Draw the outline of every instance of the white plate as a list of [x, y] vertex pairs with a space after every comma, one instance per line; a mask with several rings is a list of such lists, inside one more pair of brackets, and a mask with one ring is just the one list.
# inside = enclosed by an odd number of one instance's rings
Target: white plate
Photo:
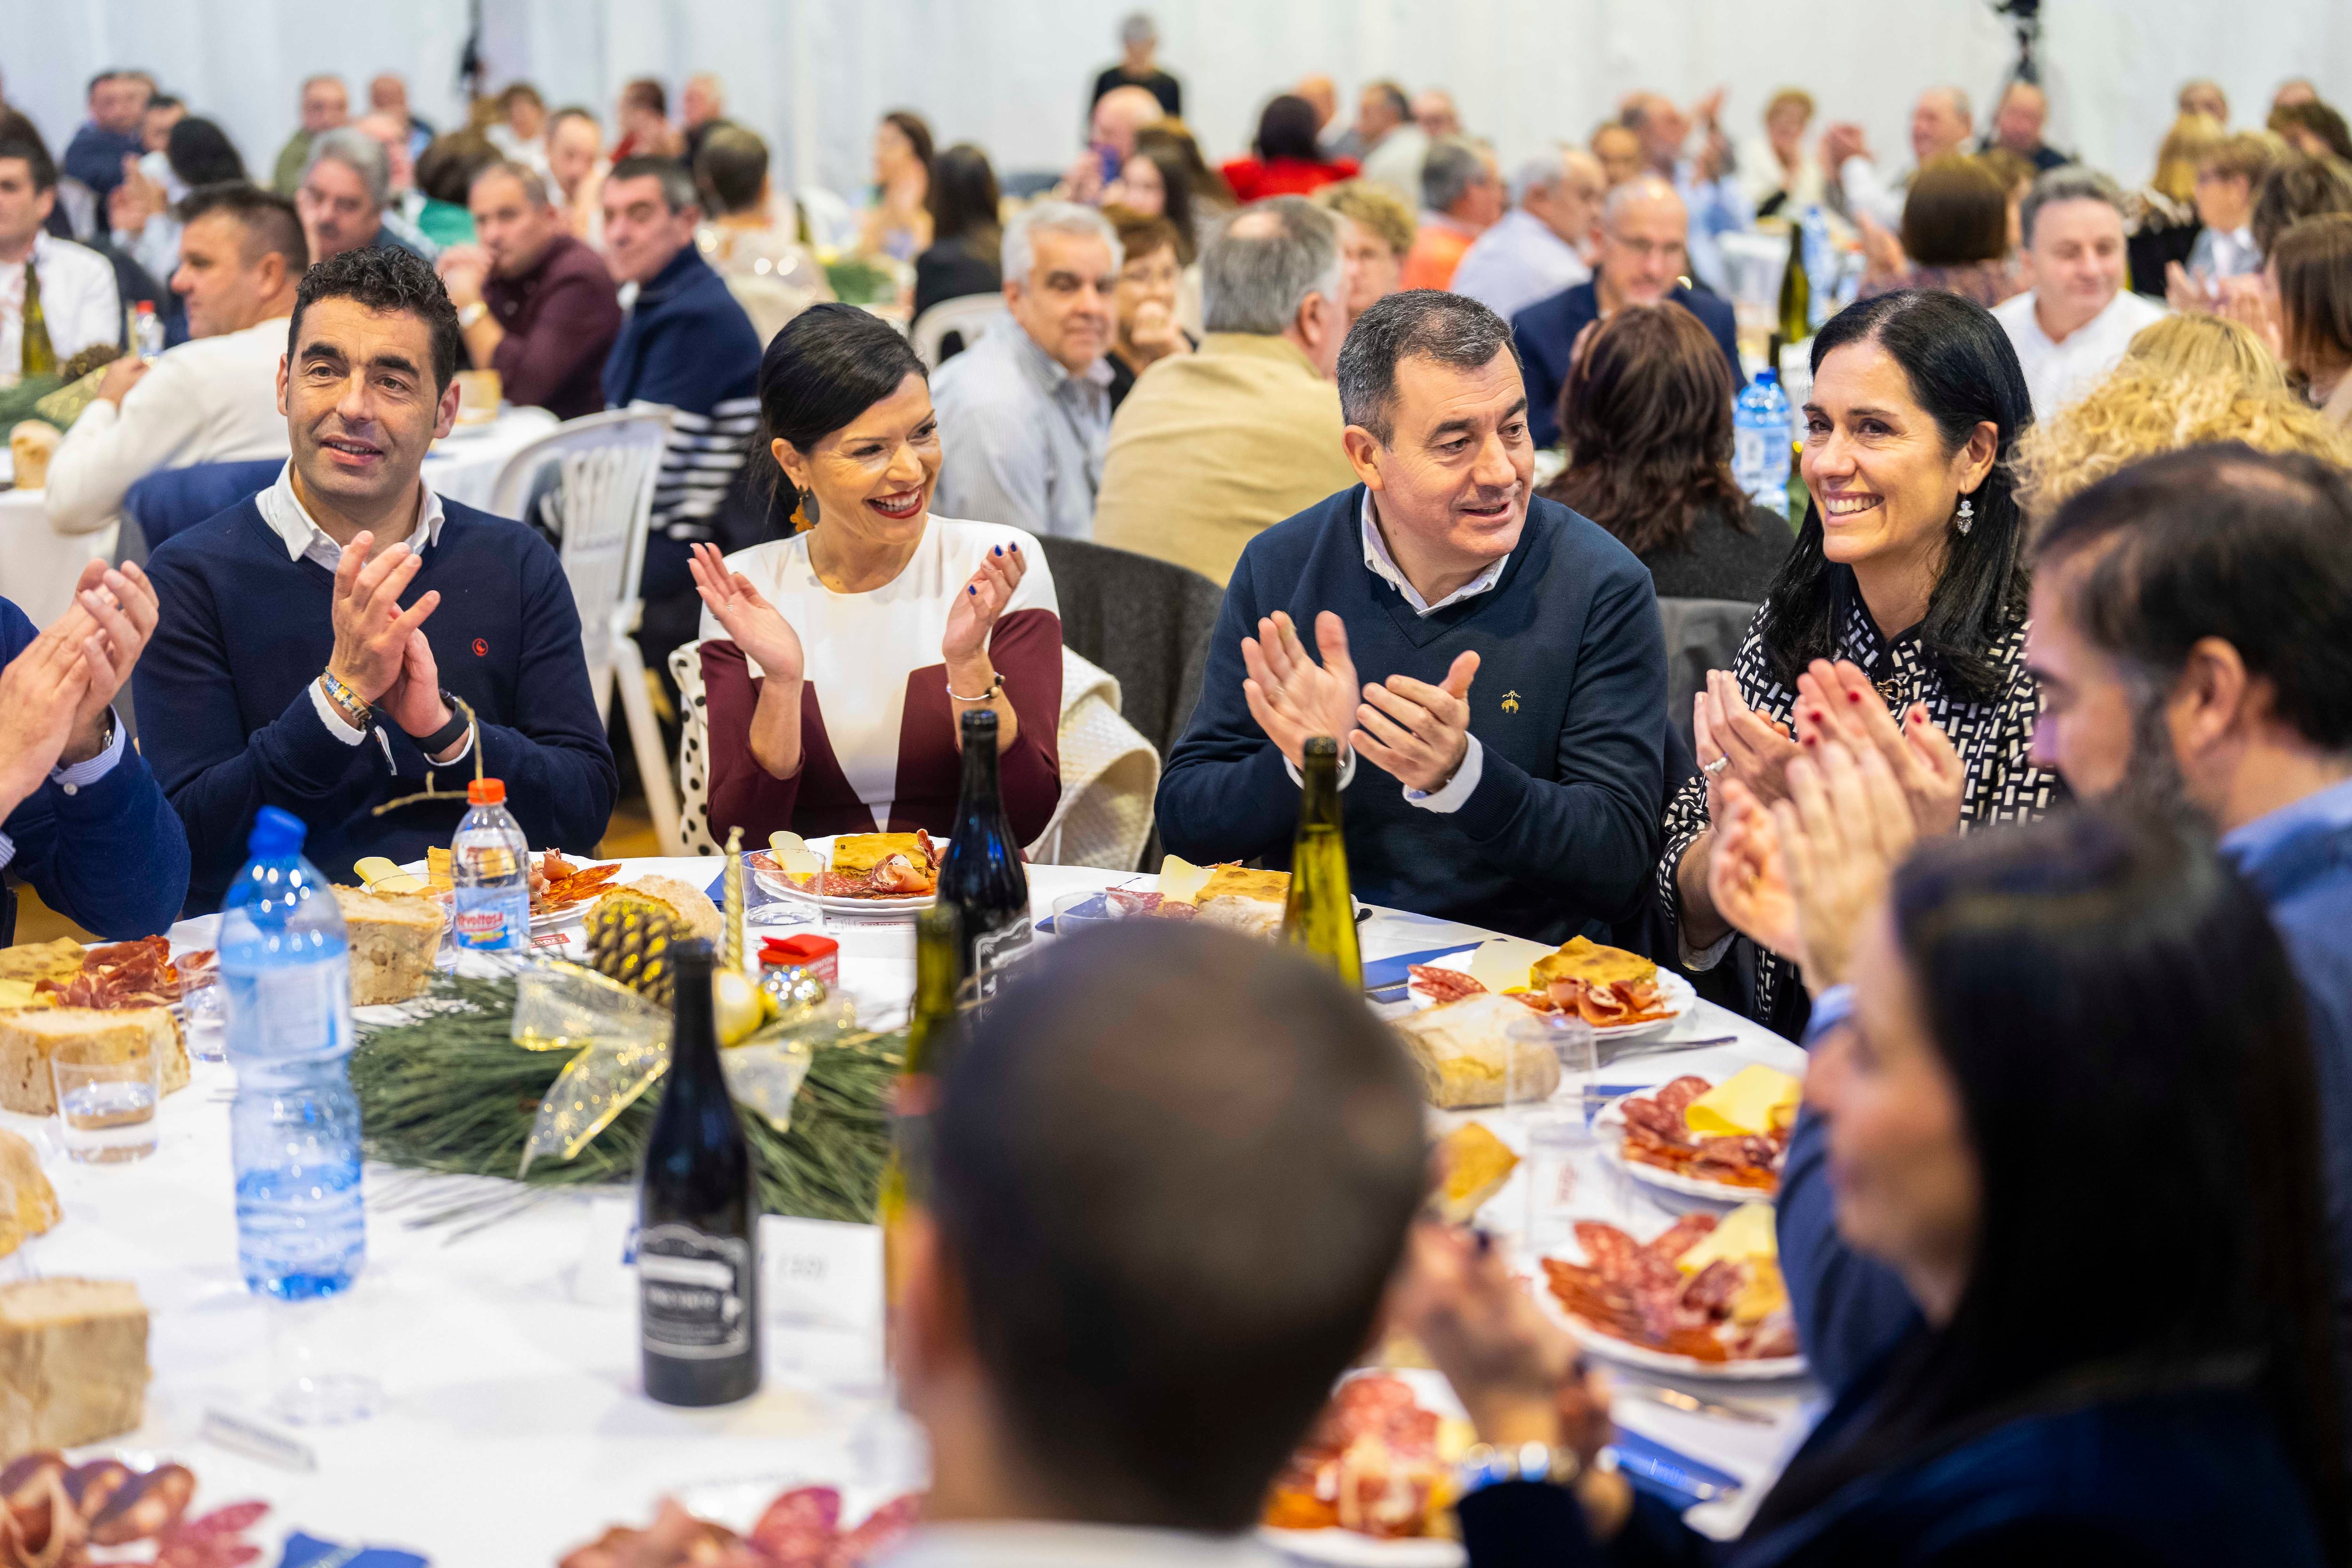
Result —
[[[1599, 1042], [1636, 1038], [1666, 1030], [1691, 1011], [1697, 999], [1694, 987], [1682, 976], [1662, 966], [1655, 974], [1659, 991], [1669, 1010], [1664, 1016], [1633, 1024], [1594, 1026], [1594, 1036]], [[1446, 955], [1427, 966], [1467, 973], [1475, 949]], [[1435, 1004], [1417, 990], [1410, 993], [1417, 1007], [1425, 1008]]]
[[[773, 897], [806, 903], [829, 912], [855, 915], [910, 913], [932, 907], [937, 896], [931, 893], [893, 898], [848, 898], [823, 895], [803, 887], [778, 872], [765, 870], [746, 863], [758, 886]], [[804, 841], [830, 868], [836, 835]], [[950, 840], [933, 838], [934, 849], [943, 857]]]
[[[1430, 1537], [1383, 1539], [1336, 1527], [1306, 1531], [1259, 1526], [1255, 1533], [1260, 1541], [1292, 1559], [1332, 1564], [1336, 1568], [1462, 1568], [1468, 1559], [1460, 1541]], [[1467, 1421], [1466, 1412], [1443, 1373], [1424, 1367], [1357, 1370], [1339, 1379], [1342, 1384], [1362, 1375], [1393, 1376], [1411, 1387], [1418, 1405], [1450, 1420]]]
[[[530, 931], [532, 935], [543, 934], [583, 921], [605, 891], [623, 886], [616, 879], [606, 881], [595, 895], [554, 910], [534, 910], [530, 917]], [[446, 895], [436, 892], [423, 895], [441, 910], [445, 934], [447, 931], [452, 912], [452, 905]], [[428, 876], [426, 862], [419, 861], [398, 867], [399, 872], [423, 879]], [[604, 861], [591, 860], [578, 863], [582, 870], [610, 863]]]
[[1585, 1347], [1599, 1355], [1628, 1366], [1685, 1377], [1737, 1382], [1768, 1381], [1804, 1376], [1810, 1369], [1802, 1356], [1745, 1359], [1714, 1362], [1654, 1349], [1608, 1333], [1565, 1308], [1538, 1263], [1528, 1285], [1540, 1309], [1563, 1326]]
[[[1779, 1188], [1762, 1189], [1692, 1176], [1624, 1155], [1622, 1133], [1603, 1145], [1603, 1153], [1633, 1179], [1664, 1191], [1733, 1205], [1754, 1202], [1775, 1203]], [[1608, 1102], [1594, 1117], [1594, 1127], [1607, 1126], [1621, 1130], [1626, 1125], [1622, 1107], [1626, 1100], [1653, 1094], [1668, 1080]]]

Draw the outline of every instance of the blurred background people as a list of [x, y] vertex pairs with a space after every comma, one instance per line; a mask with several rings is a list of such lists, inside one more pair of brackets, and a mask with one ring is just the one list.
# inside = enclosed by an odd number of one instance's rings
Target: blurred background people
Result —
[[2000, 182], [1980, 158], [1946, 153], [1921, 167], [1908, 184], [1899, 240], [1865, 216], [1862, 224], [1868, 263], [1857, 297], [1865, 299], [1898, 289], [1932, 288], [1957, 293], [1990, 309], [2021, 292], [2026, 285], [2011, 257], [2009, 202]]
[[621, 329], [622, 310], [604, 259], [567, 233], [538, 171], [516, 161], [499, 161], [476, 174], [468, 195], [477, 243], [445, 250], [436, 267], [448, 292], [472, 368], [499, 372], [502, 397], [519, 405], [542, 407], [567, 420], [605, 408], [602, 369]]
[[931, 221], [933, 242], [916, 258], [913, 310], [916, 318], [941, 300], [1000, 292], [1003, 286], [1001, 201], [996, 179], [984, 151], [966, 142], [950, 147], [935, 156], [926, 193], [926, 207]]
[[1763, 117], [1764, 133], [1740, 146], [1738, 173], [1744, 193], [1756, 216], [1789, 216], [1822, 204], [1826, 196], [1826, 175], [1813, 148], [1805, 140], [1816, 110], [1813, 96], [1801, 89], [1784, 88], [1775, 92], [1767, 103]]
[[1369, 84], [1360, 92], [1355, 129], [1363, 177], [1388, 189], [1417, 210], [1422, 201], [1422, 170], [1430, 148], [1431, 137], [1414, 121], [1410, 101], [1401, 86], [1384, 79]]
[[1100, 210], [1117, 230], [1122, 258], [1116, 296], [1117, 331], [1106, 361], [1111, 373], [1108, 391], [1114, 414], [1144, 370], [1171, 355], [1188, 353], [1198, 346], [1197, 340], [1183, 328], [1177, 316], [1183, 268], [1178, 254], [1177, 231], [1166, 217], [1144, 215], [1125, 207], [1107, 206]]
[[1306, 99], [1285, 93], [1271, 100], [1262, 112], [1251, 156], [1226, 162], [1220, 171], [1237, 199], [1244, 205], [1271, 195], [1308, 195], [1323, 186], [1355, 176], [1359, 167], [1352, 159], [1326, 159], [1318, 146], [1317, 111]]
[[1122, 56], [1120, 62], [1103, 70], [1095, 80], [1088, 106], [1090, 110], [1110, 93], [1122, 87], [1138, 87], [1150, 93], [1168, 117], [1181, 118], [1182, 89], [1180, 81], [1157, 63], [1159, 38], [1155, 22], [1149, 13], [1138, 11], [1128, 16], [1121, 23], [1118, 37]]
[[309, 165], [313, 141], [320, 135], [345, 125], [349, 120], [349, 92], [340, 79], [328, 74], [307, 78], [300, 88], [298, 128], [279, 151], [273, 166], [272, 186], [281, 195], [295, 197]]
[[708, 221], [697, 229], [697, 246], [746, 310], [763, 345], [793, 316], [814, 302], [834, 298], [834, 289], [814, 255], [799, 241], [796, 206], [790, 195], [774, 190], [767, 144], [755, 132], [731, 124], [707, 124], [694, 171], [707, 205]]
[[2123, 196], [2112, 180], [2093, 171], [2061, 166], [2039, 177], [2020, 212], [2030, 289], [1998, 307], [1994, 312], [2011, 340], [2030, 387], [2035, 418], [2047, 417], [2119, 362], [2134, 334], [2164, 313], [2164, 308], [2125, 288], [2126, 264]]
[[1349, 327], [1370, 304], [1400, 288], [1402, 265], [1415, 234], [1414, 210], [1385, 188], [1360, 178], [1322, 188], [1313, 201], [1339, 218], [1339, 243], [1347, 270], [1346, 322]]
[[1422, 169], [1421, 204], [1413, 243], [1405, 258], [1400, 279], [1401, 289], [1450, 289], [1455, 269], [1474, 241], [1503, 217], [1507, 194], [1492, 151], [1465, 138], [1450, 136], [1433, 140]]
[[2047, 95], [2039, 85], [2018, 79], [2010, 83], [1996, 104], [1991, 128], [1980, 147], [1985, 151], [1999, 145], [2032, 161], [2042, 174], [2074, 163], [2073, 157], [2051, 146], [2044, 138], [2049, 111]]
[[859, 254], [911, 262], [931, 241], [929, 216], [926, 207], [933, 146], [929, 127], [921, 117], [908, 110], [895, 110], [883, 116], [873, 139], [873, 197], [860, 222]]
[[1454, 291], [1480, 300], [1507, 320], [1525, 307], [1591, 279], [1590, 255], [1598, 247], [1598, 224], [1606, 191], [1606, 176], [1597, 161], [1580, 149], [1562, 147], [1527, 161], [1513, 178], [1511, 209], [1470, 244], [1449, 285]]

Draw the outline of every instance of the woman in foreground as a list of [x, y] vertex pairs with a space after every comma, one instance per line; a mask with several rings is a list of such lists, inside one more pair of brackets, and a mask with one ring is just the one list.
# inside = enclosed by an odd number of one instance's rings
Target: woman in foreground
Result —
[[782, 828], [810, 837], [845, 832], [950, 830], [961, 783], [961, 714], [985, 707], [998, 715], [1003, 797], [1016, 843], [1042, 833], [1059, 798], [1060, 624], [1050, 574], [1036, 540], [1015, 528], [930, 516], [941, 451], [922, 363], [904, 337], [881, 319], [853, 306], [824, 303], [794, 317], [768, 345], [759, 380], [764, 432], [779, 472], [781, 510], [794, 510], [801, 532], [721, 558], [714, 545], [698, 545], [691, 569], [705, 605], [699, 656], [707, 689], [710, 823], [719, 837], [737, 825], [755, 842]]
[[[2286, 957], [2255, 896], [2204, 848], [2176, 833], [2088, 811], [2028, 827], [1928, 843], [1903, 867], [1859, 937], [1853, 1024], [1816, 1047], [1804, 1093], [1829, 1125], [1840, 1234], [1900, 1274], [1926, 1320], [1823, 1416], [1725, 1559], [1735, 1564], [2100, 1563], [2300, 1565], [2344, 1562], [2347, 1530], [2338, 1379], [2322, 1222], [2314, 1064]], [[1423, 1228], [1400, 1307], [1492, 1445], [1551, 1444], [1553, 1474], [1574, 1481], [1500, 1481], [1463, 1497], [1458, 1510], [1471, 1563], [1705, 1563], [1723, 1552], [1590, 1462], [1606, 1438], [1607, 1413], [1560, 1329], [1465, 1234]]]

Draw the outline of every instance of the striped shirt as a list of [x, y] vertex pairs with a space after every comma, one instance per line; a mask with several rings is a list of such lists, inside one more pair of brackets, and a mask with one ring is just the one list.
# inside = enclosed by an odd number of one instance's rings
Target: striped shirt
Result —
[[635, 292], [604, 368], [603, 381], [608, 405], [662, 405], [675, 410], [672, 431], [656, 486], [654, 507], [654, 535], [684, 543], [712, 539], [709, 522], [740, 466], [758, 426], [757, 381], [761, 345], [744, 310], [691, 243]]

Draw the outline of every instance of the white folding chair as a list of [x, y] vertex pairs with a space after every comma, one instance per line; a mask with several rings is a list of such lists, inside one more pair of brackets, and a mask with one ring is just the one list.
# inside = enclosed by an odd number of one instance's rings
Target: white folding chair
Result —
[[908, 331], [911, 342], [929, 370], [939, 369], [940, 346], [947, 332], [961, 331], [967, 348], [997, 324], [1010, 319], [1001, 291], [956, 297], [936, 302], [925, 310], [913, 322]]
[[615, 679], [662, 855], [684, 854], [678, 805], [647, 687], [643, 658], [633, 637], [642, 614], [640, 584], [655, 489], [673, 416], [667, 407], [641, 405], [571, 420], [509, 458], [494, 486], [490, 510], [495, 515], [520, 518], [535, 498], [558, 532], [560, 553], [581, 619], [583, 653], [600, 719], [606, 717]]

